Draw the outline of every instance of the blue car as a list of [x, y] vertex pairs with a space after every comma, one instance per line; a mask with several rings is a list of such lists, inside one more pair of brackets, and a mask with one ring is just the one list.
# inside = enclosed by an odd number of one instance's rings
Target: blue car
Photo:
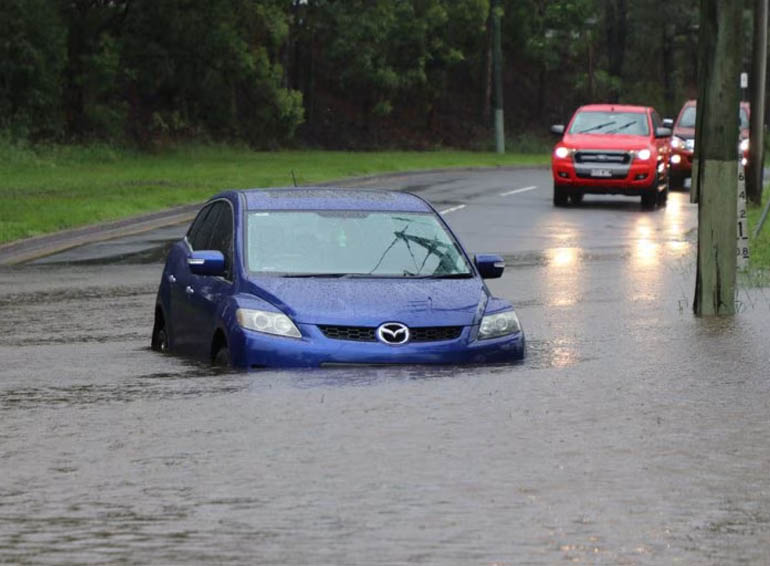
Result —
[[315, 188], [226, 191], [208, 200], [192, 223], [184, 239], [174, 244], [168, 255], [157, 296], [152, 343], [153, 349], [196, 356], [219, 364], [249, 369], [267, 367], [313, 367], [342, 364], [429, 364], [500, 363], [523, 358], [526, 339], [510, 302], [492, 296], [482, 279], [500, 277], [505, 264], [497, 255], [469, 256], [439, 214], [423, 198], [404, 192]]

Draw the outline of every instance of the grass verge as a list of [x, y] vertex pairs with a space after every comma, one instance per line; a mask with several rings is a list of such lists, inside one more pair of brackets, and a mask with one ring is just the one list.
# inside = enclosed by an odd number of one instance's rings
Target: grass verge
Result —
[[[750, 206], [748, 210], [748, 219], [750, 235], [749, 247], [750, 253], [749, 265], [752, 272], [757, 275], [770, 274], [770, 218], [767, 219], [763, 228], [758, 237], [754, 237], [754, 233], [760, 219], [763, 207]], [[770, 188], [770, 187], [764, 187], [765, 194]]]
[[184, 146], [168, 149], [156, 154], [134, 152], [102, 146], [58, 146], [34, 148], [6, 143], [0, 143], [0, 236], [0, 243], [74, 227], [155, 211], [178, 205], [202, 201], [223, 188], [247, 188], [292, 185], [292, 171], [298, 184], [310, 184], [349, 177], [390, 172], [476, 166], [547, 165], [549, 154], [503, 154], [456, 151], [412, 152], [354, 152], [310, 151], [255, 152], [245, 148], [229, 146]]

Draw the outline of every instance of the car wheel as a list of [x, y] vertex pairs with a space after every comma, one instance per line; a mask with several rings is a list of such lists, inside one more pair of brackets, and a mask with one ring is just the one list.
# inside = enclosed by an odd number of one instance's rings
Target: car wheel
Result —
[[151, 342], [151, 348], [156, 351], [163, 353], [167, 353], [169, 349], [169, 345], [168, 334], [166, 328], [165, 323], [162, 319], [156, 322], [153, 331]]
[[641, 204], [642, 208], [647, 209], [654, 209], [658, 200], [657, 181], [652, 186], [648, 188], [643, 190], [641, 194]]
[[569, 196], [570, 203], [573, 205], [579, 205], [583, 202], [584, 193], [577, 191], [572, 193]]
[[222, 345], [217, 351], [213, 359], [213, 365], [217, 367], [229, 368], [231, 365], [229, 350], [226, 345]]
[[567, 202], [567, 193], [564, 187], [554, 184], [553, 199], [553, 205], [559, 207], [566, 206]]

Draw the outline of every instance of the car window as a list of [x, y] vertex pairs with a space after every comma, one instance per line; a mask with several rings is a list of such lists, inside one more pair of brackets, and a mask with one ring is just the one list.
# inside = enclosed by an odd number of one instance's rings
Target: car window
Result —
[[226, 272], [225, 277], [230, 280], [231, 269], [233, 262], [233, 217], [231, 208], [229, 204], [225, 202], [219, 202], [215, 205], [219, 210], [219, 212], [216, 223], [213, 228], [207, 249], [220, 251], [225, 257], [225, 268]]
[[201, 209], [196, 217], [192, 223], [186, 235], [188, 242], [192, 246], [192, 242], [196, 240], [201, 228], [212, 209], [214, 205], [208, 205]]
[[695, 128], [696, 122], [696, 106], [688, 106], [683, 110], [681, 115], [677, 124], [678, 127], [691, 128]]
[[213, 204], [209, 212], [204, 219], [191, 240], [189, 242], [192, 249], [196, 251], [209, 249], [209, 245], [214, 228], [216, 225], [221, 209], [221, 207], [217, 204]]
[[653, 110], [651, 113], [652, 123], [654, 129], [656, 129], [660, 127], [662, 127], [662, 122], [659, 115], [658, 115], [657, 111]]
[[[696, 110], [696, 106], [688, 106], [683, 110], [681, 115], [677, 124], [678, 127], [695, 128], [696, 124], [696, 118], [697, 114]], [[739, 120], [741, 129], [749, 129], [749, 117], [745, 107], [739, 107]]]
[[646, 112], [621, 112], [599, 111], [580, 111], [575, 116], [569, 130], [569, 134], [596, 134], [641, 135], [645, 136], [649, 135], [649, 126]]
[[749, 127], [749, 118], [748, 113], [747, 113], [745, 108], [741, 107], [740, 110], [739, 116], [740, 122], [740, 128], [743, 129], [748, 129]]

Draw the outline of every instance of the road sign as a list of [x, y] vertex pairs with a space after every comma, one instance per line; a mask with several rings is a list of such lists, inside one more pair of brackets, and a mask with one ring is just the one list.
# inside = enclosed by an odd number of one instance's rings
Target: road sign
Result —
[[740, 88], [748, 88], [748, 73], [743, 71], [740, 75]]

